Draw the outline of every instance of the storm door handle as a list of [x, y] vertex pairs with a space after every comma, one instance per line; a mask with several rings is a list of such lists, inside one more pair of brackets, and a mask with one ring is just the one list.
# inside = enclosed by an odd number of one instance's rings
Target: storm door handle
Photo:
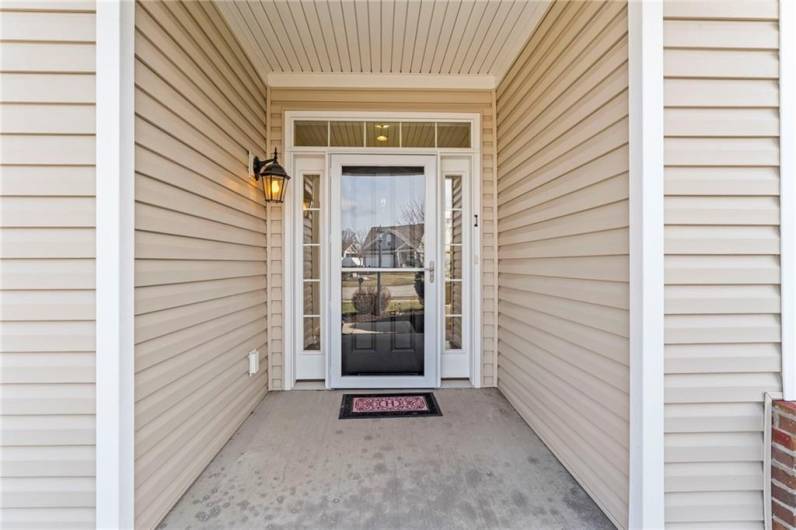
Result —
[[429, 272], [429, 283], [434, 283], [435, 279], [435, 263], [433, 260], [429, 262], [429, 266], [424, 269], [424, 270]]

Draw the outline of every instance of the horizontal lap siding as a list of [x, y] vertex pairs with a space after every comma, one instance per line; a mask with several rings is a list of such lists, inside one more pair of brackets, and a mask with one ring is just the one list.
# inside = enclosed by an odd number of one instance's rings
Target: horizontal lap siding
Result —
[[665, 187], [665, 479], [667, 527], [727, 528], [735, 524], [748, 528], [763, 528], [763, 408], [764, 392], [781, 390], [780, 355], [778, 105], [778, 53], [777, 4], [775, 0], [736, 2], [672, 2], [664, 5]]
[[[280, 89], [271, 89], [269, 151], [276, 147], [282, 152], [284, 133], [284, 112], [301, 110], [336, 111], [430, 112], [475, 113], [481, 114], [481, 155], [482, 159], [481, 178], [481, 217], [482, 311], [482, 385], [494, 386], [496, 382], [496, 356], [494, 347], [496, 326], [494, 295], [495, 276], [494, 265], [495, 248], [494, 197], [494, 129], [491, 91], [411, 90]], [[271, 369], [272, 373], [271, 388], [280, 389], [283, 384], [283, 329], [285, 316], [282, 312], [282, 294], [279, 286], [271, 290]], [[275, 204], [270, 211], [270, 269], [273, 273], [272, 285], [281, 286], [282, 276], [275, 271], [283, 271], [282, 255], [283, 209]]]
[[[266, 224], [262, 192], [247, 175], [247, 150], [262, 156], [265, 143], [265, 90], [212, 2], [139, 2], [136, 7], [135, 69], [136, 183], [135, 225], [135, 447], [136, 527], [151, 528], [157, 525], [263, 396], [267, 386], [266, 337]], [[249, 378], [247, 353], [257, 348], [263, 360], [259, 375]]]
[[622, 2], [554, 2], [497, 90], [498, 186], [499, 388], [615, 523], [622, 528], [627, 524], [628, 468], [628, 303], [628, 89], [627, 8]]
[[37, 6], [18, 2], [0, 4], [0, 270], [0, 511], [0, 527], [9, 528], [94, 527], [95, 516], [95, 28], [94, 2], [88, 1], [64, 6], [55, 1]]

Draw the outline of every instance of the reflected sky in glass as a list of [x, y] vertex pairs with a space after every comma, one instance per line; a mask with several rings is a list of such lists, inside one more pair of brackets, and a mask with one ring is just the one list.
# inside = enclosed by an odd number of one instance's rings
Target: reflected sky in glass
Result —
[[389, 168], [393, 174], [387, 174], [379, 168], [367, 168], [372, 170], [371, 174], [365, 174], [364, 168], [357, 168], [347, 171], [348, 168], [343, 168], [341, 187], [341, 223], [343, 231], [351, 231], [358, 236], [359, 241], [363, 241], [372, 228], [418, 224], [423, 222], [425, 206], [425, 178], [422, 168]]

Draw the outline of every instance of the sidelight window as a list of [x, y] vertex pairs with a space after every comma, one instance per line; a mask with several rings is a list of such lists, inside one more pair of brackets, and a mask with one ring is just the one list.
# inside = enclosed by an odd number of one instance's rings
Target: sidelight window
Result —
[[320, 201], [320, 192], [321, 180], [319, 174], [304, 174], [303, 179], [303, 212], [302, 237], [303, 319], [303, 349], [310, 351], [316, 351], [321, 349], [321, 254], [320, 227], [321, 214]]
[[445, 207], [444, 214], [445, 218], [444, 253], [444, 279], [445, 301], [444, 307], [445, 319], [445, 346], [447, 350], [462, 349], [463, 287], [463, 194], [462, 177], [458, 175], [446, 175], [445, 180]]

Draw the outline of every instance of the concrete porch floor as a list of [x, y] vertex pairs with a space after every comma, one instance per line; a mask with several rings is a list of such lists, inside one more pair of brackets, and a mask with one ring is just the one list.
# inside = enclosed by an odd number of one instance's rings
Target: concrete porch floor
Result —
[[613, 528], [612, 524], [496, 389], [443, 389], [435, 392], [443, 417], [337, 420], [342, 392], [320, 391], [273, 392], [268, 395], [167, 516], [160, 528], [173, 529], [260, 528], [355, 529], [436, 529], [531, 528], [592, 529]]

